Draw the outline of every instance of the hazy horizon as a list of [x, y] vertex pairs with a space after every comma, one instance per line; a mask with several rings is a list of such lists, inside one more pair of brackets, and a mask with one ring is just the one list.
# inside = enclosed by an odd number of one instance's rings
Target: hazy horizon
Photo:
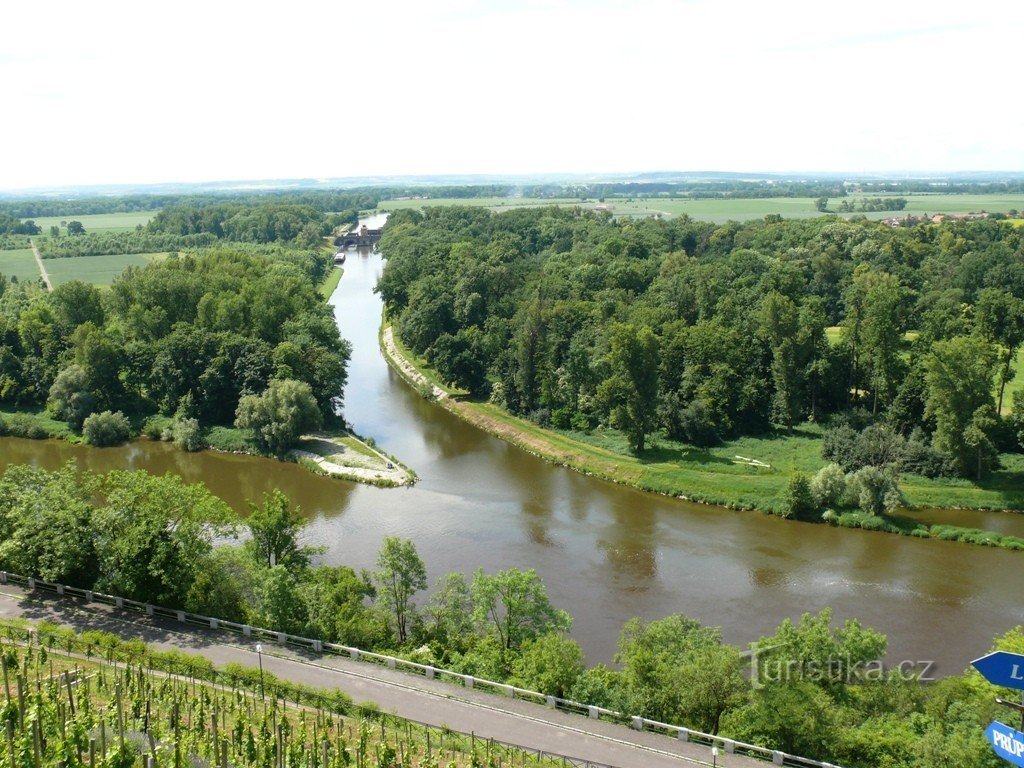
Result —
[[735, 0], [641, 0], [626, 7], [608, 0], [441, 0], [428, 4], [399, 0], [341, 8], [312, 0], [297, 0], [284, 12], [184, 0], [171, 15], [156, 7], [118, 1], [95, 7], [61, 0], [42, 18], [26, 5], [8, 8], [9, 29], [34, 31], [0, 41], [0, 67], [12, 112], [4, 126], [9, 152], [0, 175], [0, 189], [10, 191], [87, 186], [364, 177], [620, 174], [646, 168], [713, 168], [720, 172], [911, 176], [1024, 168], [1024, 149], [1017, 139], [1024, 107], [1011, 93], [1022, 21], [995, 0], [980, 0], [956, 24], [936, 16], [934, 5], [918, 0], [897, 4], [868, 0], [854, 10], [798, 0], [773, 5]]

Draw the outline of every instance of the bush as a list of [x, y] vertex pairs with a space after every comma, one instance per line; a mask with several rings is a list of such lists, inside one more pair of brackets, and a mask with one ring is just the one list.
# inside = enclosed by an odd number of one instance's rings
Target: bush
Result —
[[272, 380], [267, 389], [260, 395], [249, 395], [241, 398], [237, 408], [235, 426], [241, 429], [250, 429], [261, 448], [277, 454], [286, 452], [304, 432], [319, 428], [321, 423], [320, 411], [309, 384], [296, 380]]
[[837, 524], [839, 520], [839, 515], [832, 509], [826, 509], [822, 515], [822, 521], [828, 524], [833, 525]]
[[842, 468], [837, 463], [831, 463], [821, 468], [812, 479], [810, 485], [811, 492], [818, 507], [833, 507], [842, 503], [846, 490], [846, 478]]
[[904, 503], [895, 476], [876, 467], [867, 466], [847, 475], [847, 500], [867, 514], [878, 515], [884, 512], [892, 512]]
[[84, 421], [82, 429], [84, 435], [90, 444], [100, 447], [111, 446], [125, 442], [129, 438], [131, 430], [129, 420], [120, 412], [105, 411], [92, 414]]
[[784, 516], [793, 518], [806, 519], [810, 517], [818, 510], [809, 479], [802, 473], [797, 473], [789, 480], [784, 499]]
[[183, 450], [190, 452], [201, 450], [205, 445], [202, 435], [199, 423], [195, 418], [184, 418], [176, 420], [172, 425], [171, 432], [175, 446]]

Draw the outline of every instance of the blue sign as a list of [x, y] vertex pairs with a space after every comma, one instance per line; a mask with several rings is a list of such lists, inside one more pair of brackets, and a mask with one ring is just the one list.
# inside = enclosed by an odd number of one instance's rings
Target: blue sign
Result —
[[996, 685], [1020, 690], [1024, 690], [1024, 655], [998, 651], [987, 655], [971, 662], [974, 667], [990, 682]]
[[997, 755], [1007, 761], [1017, 766], [1024, 768], [1024, 734], [998, 721], [993, 721], [985, 732], [988, 739]]

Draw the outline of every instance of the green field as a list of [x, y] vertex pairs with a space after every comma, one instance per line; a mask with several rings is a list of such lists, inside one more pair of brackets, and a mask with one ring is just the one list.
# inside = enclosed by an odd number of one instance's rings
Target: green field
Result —
[[[770, 214], [780, 214], [786, 218], [809, 218], [819, 216], [814, 198], [678, 199], [645, 198], [641, 199], [608, 199], [607, 204], [615, 215], [640, 217], [658, 215], [670, 217], [686, 214], [696, 219], [722, 222], [730, 220], [743, 221], [762, 218]], [[918, 215], [939, 213], [1006, 212], [1011, 209], [1024, 210], [1024, 195], [904, 195], [908, 202], [905, 211], [885, 211], [860, 214], [875, 220], [893, 216]], [[603, 204], [596, 200], [527, 198], [510, 197], [465, 199], [447, 198], [383, 201], [377, 205], [378, 212], [442, 205], [484, 206], [496, 210], [547, 205], [579, 205], [586, 208], [594, 208]], [[836, 208], [840, 198], [830, 200], [830, 208]], [[855, 203], [861, 196], [851, 195], [847, 199]], [[858, 215], [849, 212], [843, 216]]]
[[73, 215], [50, 217], [38, 217], [33, 219], [42, 230], [41, 236], [48, 237], [51, 225], [61, 226], [62, 234], [66, 234], [64, 229], [68, 221], [76, 220], [82, 223], [87, 233], [116, 232], [129, 231], [133, 230], [139, 225], [145, 226], [155, 215], [155, 211], [106, 214]]
[[125, 254], [48, 259], [44, 262], [54, 287], [73, 280], [78, 280], [100, 286], [110, 285], [115, 277], [130, 265], [141, 266], [165, 258], [167, 253], [145, 253], [141, 254]]
[[8, 277], [16, 276], [19, 282], [38, 280], [40, 274], [31, 249], [0, 250], [0, 273]]

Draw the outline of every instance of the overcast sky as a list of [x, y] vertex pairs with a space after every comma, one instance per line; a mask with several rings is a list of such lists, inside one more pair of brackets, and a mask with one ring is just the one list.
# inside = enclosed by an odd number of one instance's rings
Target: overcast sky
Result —
[[1020, 96], [1022, 19], [1017, 2], [845, 2], [524, 0], [484, 0], [204, 2], [75, 2], [7, 4], [0, 47], [4, 116], [0, 123], [0, 189], [77, 184], [405, 174], [602, 172], [666, 170], [843, 171], [1024, 170], [1024, 100]]

